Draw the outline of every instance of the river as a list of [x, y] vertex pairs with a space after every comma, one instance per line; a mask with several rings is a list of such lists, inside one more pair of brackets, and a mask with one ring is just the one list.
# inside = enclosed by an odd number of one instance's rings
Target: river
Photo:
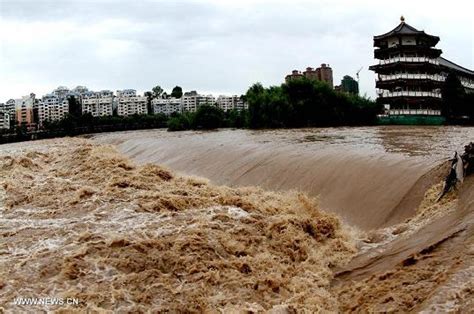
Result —
[[[174, 133], [163, 130], [150, 130], [102, 134], [94, 136], [95, 141], [116, 145], [120, 151], [139, 163], [157, 163], [188, 175], [202, 176], [218, 184], [233, 186], [257, 186], [272, 190], [285, 190], [296, 189], [321, 198], [323, 208], [338, 214], [350, 224], [365, 229], [370, 229], [397, 223], [412, 215], [421, 198], [411, 199], [404, 198], [417, 181], [433, 166], [452, 157], [455, 151], [462, 151], [464, 145], [470, 140], [474, 140], [474, 128], [450, 126], [442, 127], [420, 126], [382, 126], [378, 127], [293, 129], [287, 130], [226, 130], [202, 132], [191, 131]], [[399, 210], [394, 210], [403, 200], [405, 205]]]
[[[474, 306], [474, 178], [470, 176], [442, 198], [438, 199], [450, 165], [447, 160], [474, 138], [474, 127], [398, 127], [373, 127], [282, 130], [234, 130], [171, 132], [152, 130], [96, 134], [85, 137], [64, 138], [0, 145], [0, 312], [152, 312], [258, 312], [283, 313], [308, 312], [470, 312]], [[77, 300], [79, 304], [19, 304], [18, 298]]]

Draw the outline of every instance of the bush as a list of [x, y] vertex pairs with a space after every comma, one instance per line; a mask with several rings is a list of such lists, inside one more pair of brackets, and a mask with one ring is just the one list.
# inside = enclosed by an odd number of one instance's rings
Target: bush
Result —
[[168, 127], [168, 131], [180, 131], [190, 129], [190, 125], [188, 120], [182, 115], [178, 115], [178, 116], [171, 117], [168, 121], [167, 125]]
[[203, 105], [198, 108], [195, 114], [194, 118], [193, 125], [192, 125], [194, 129], [215, 129], [223, 126], [224, 118], [224, 112], [219, 108], [215, 106], [211, 105]]

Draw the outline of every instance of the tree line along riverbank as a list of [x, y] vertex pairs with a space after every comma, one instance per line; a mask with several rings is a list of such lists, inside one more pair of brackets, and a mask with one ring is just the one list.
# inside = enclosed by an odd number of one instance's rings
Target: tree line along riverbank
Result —
[[[377, 115], [382, 112], [383, 106], [366, 97], [335, 91], [323, 82], [315, 81], [303, 78], [291, 80], [278, 86], [265, 87], [259, 83], [252, 85], [243, 97], [248, 104], [248, 110], [232, 110], [225, 112], [212, 104], [201, 105], [196, 112], [173, 113], [169, 116], [162, 114], [153, 114], [126, 116], [112, 116], [94, 117], [89, 114], [82, 115], [80, 108], [71, 108], [70, 113], [64, 119], [56, 121], [47, 121], [37, 130], [28, 130], [25, 125], [15, 125], [11, 130], [3, 130], [0, 134], [0, 143], [76, 135], [94, 133], [157, 128], [166, 128], [170, 131], [225, 128], [250, 128], [254, 129], [269, 128], [290, 128], [344, 126], [368, 126], [377, 124]], [[443, 99], [442, 112], [448, 124], [467, 124], [474, 125], [474, 95], [465, 93], [456, 77], [448, 77], [442, 91]], [[78, 107], [78, 102], [73, 100], [71, 105]]]

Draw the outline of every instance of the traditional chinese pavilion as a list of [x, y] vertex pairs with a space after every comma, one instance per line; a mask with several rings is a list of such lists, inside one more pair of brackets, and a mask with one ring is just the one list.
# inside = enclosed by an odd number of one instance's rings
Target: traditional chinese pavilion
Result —
[[468, 92], [474, 90], [474, 72], [441, 57], [442, 51], [436, 47], [441, 38], [416, 29], [405, 22], [402, 16], [400, 24], [392, 30], [382, 35], [374, 36], [374, 57], [380, 61], [369, 68], [376, 73], [377, 102], [386, 105], [388, 115], [395, 116], [421, 116], [430, 117], [435, 120], [441, 116], [441, 88], [449, 72], [453, 72], [457, 75]]

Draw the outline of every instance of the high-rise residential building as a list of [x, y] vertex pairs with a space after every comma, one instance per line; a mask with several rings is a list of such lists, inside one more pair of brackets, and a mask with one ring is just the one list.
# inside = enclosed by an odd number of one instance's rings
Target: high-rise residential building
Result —
[[224, 111], [235, 110], [242, 110], [244, 106], [243, 107], [243, 103], [241, 104], [238, 102], [241, 101], [240, 97], [236, 95], [230, 96], [221, 95], [216, 99], [216, 103], [218, 107]]
[[305, 77], [304, 76], [301, 72], [297, 70], [293, 70], [291, 74], [288, 74], [285, 78], [285, 80], [287, 83], [293, 79], [297, 79]]
[[16, 103], [14, 99], [10, 99], [5, 103], [0, 105], [0, 111], [5, 113], [8, 114], [10, 121], [10, 125], [13, 125], [15, 120], [16, 120], [15, 116], [16, 112], [15, 107], [16, 109]]
[[378, 64], [374, 65], [369, 68], [376, 73], [377, 102], [389, 108], [388, 113], [393, 116], [417, 115], [422, 116], [441, 116], [441, 90], [448, 73], [454, 73], [460, 80], [467, 92], [474, 92], [474, 71], [467, 69], [441, 57], [442, 50], [435, 48], [441, 38], [426, 33], [408, 25], [402, 16], [400, 24], [390, 31], [382, 35], [374, 36], [375, 58], [379, 60]]
[[59, 99], [63, 99], [67, 98], [68, 94], [71, 92], [67, 87], [63, 86], [58, 86], [52, 93], [52, 94], [57, 96]]
[[16, 120], [19, 125], [25, 125], [30, 127], [34, 125], [35, 121], [34, 116], [35, 94], [31, 93], [31, 94], [27, 96], [23, 96], [23, 97], [19, 99], [15, 99], [15, 116]]
[[[60, 93], [59, 97], [61, 100], [65, 99], [69, 99], [72, 97], [73, 97], [79, 102], [81, 101], [82, 95], [83, 95], [89, 92], [88, 88], [84, 86], [77, 86], [71, 90], [66, 91], [68, 92]], [[55, 92], [51, 93], [57, 95], [57, 93], [53, 93]]]
[[140, 96], [136, 94], [136, 90], [130, 89], [126, 89], [124, 90], [118, 90], [116, 99], [117, 109], [117, 115], [122, 116], [128, 116], [137, 114], [139, 115], [143, 114], [147, 114], [148, 110], [147, 109], [147, 96]]
[[69, 101], [65, 98], [61, 98], [55, 94], [51, 93], [53, 94], [48, 94], [43, 96], [41, 100], [38, 100], [37, 104], [38, 114], [38, 124], [43, 125], [45, 121], [55, 121], [63, 119], [68, 112], [69, 114]]
[[326, 82], [333, 89], [333, 75], [332, 70], [330, 66], [323, 63], [321, 66], [315, 69], [311, 67], [307, 67], [303, 73], [297, 70], [293, 70], [291, 74], [288, 74], [285, 78], [286, 83], [293, 79], [299, 79], [304, 77], [308, 79]]
[[193, 91], [185, 93], [181, 99], [182, 103], [182, 110], [184, 111], [191, 112], [195, 112], [200, 106], [205, 104], [214, 105], [215, 103], [215, 97], [211, 95], [201, 95], [196, 92], [196, 91]]
[[90, 113], [93, 117], [104, 116], [110, 116], [113, 114], [113, 110], [114, 96], [112, 91], [106, 90], [98, 92], [94, 92], [90, 91], [85, 93], [81, 96], [81, 100], [82, 114]]
[[136, 90], [132, 89], [126, 89], [122, 90], [117, 90], [116, 95], [118, 97], [135, 97], [136, 95]]
[[317, 71], [313, 68], [312, 67], [308, 67], [307, 66], [306, 71], [303, 72], [304, 77], [306, 77], [308, 79], [315, 80], [319, 80]]
[[316, 72], [316, 74], [317, 80], [325, 82], [332, 88], [333, 88], [333, 74], [332, 69], [330, 66], [323, 63], [322, 65], [315, 70]]
[[243, 100], [244, 99], [240, 98], [239, 99], [236, 104], [235, 108], [237, 111], [248, 110], [248, 103]]
[[10, 117], [8, 113], [0, 109], [0, 129], [10, 129]]
[[173, 113], [181, 113], [182, 111], [182, 103], [181, 99], [172, 97], [168, 98], [156, 98], [152, 100], [153, 112], [155, 114], [161, 113], [166, 115], [170, 115]]
[[77, 86], [71, 91], [78, 94], [79, 95], [81, 95], [87, 92], [88, 92], [88, 88], [84, 86]]

